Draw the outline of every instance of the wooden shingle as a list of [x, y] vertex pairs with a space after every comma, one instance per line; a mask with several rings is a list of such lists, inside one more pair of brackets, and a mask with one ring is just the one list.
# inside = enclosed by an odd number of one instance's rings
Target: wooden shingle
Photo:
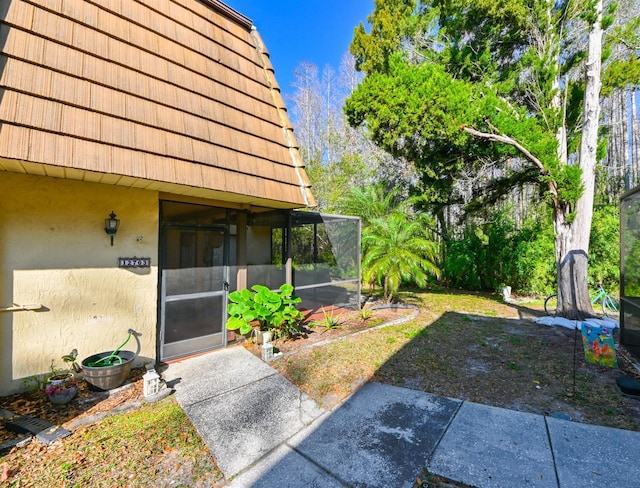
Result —
[[66, 177], [83, 178], [83, 171], [90, 171], [92, 180], [205, 196], [236, 202], [269, 202], [279, 208], [315, 205], [265, 47], [248, 20], [217, 0], [158, 0], [150, 3], [136, 0], [97, 0], [90, 2], [51, 0], [12, 0], [0, 25], [3, 70], [0, 79], [3, 95], [0, 101], [0, 158], [20, 160], [25, 171], [35, 171], [38, 164], [46, 165], [50, 174], [61, 174], [51, 167], [69, 168]]

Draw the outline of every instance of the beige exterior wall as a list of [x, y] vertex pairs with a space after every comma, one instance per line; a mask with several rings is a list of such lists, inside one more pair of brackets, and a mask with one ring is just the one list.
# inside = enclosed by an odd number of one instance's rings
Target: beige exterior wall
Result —
[[[158, 192], [76, 181], [0, 172], [0, 308], [18, 304], [42, 304], [42, 311], [0, 312], [0, 396], [24, 389], [24, 379], [47, 372], [53, 359], [58, 366], [65, 366], [60, 357], [76, 347], [80, 360], [97, 352], [113, 350], [125, 340], [129, 327], [141, 333], [142, 348], [136, 366], [156, 358], [156, 343], [158, 263]], [[118, 269], [118, 257], [151, 257], [151, 268]], [[104, 220], [113, 209], [121, 221], [113, 248], [104, 229]], [[133, 337], [124, 349], [136, 350]]]

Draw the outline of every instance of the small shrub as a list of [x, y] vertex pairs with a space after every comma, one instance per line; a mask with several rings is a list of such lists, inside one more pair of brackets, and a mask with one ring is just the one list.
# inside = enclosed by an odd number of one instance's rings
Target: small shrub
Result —
[[341, 326], [341, 322], [340, 320], [341, 314], [337, 316], [334, 315], [333, 311], [329, 312], [323, 307], [323, 312], [324, 318], [320, 321], [316, 321], [316, 325], [320, 325], [324, 327], [325, 331], [331, 330], [337, 328]]
[[361, 319], [366, 321], [366, 320], [370, 319], [373, 315], [372, 309], [364, 307], [359, 310], [359, 315]]
[[289, 284], [283, 284], [278, 291], [272, 291], [264, 285], [254, 285], [251, 290], [245, 289], [235, 291], [229, 294], [230, 303], [227, 308], [229, 317], [225, 327], [230, 330], [238, 330], [240, 334], [245, 335], [252, 331], [253, 323], [257, 323], [261, 331], [271, 331], [273, 339], [280, 337], [292, 337], [301, 333], [300, 323], [305, 317], [296, 307], [302, 300], [293, 294], [295, 288]]
[[42, 377], [37, 375], [33, 375], [23, 379], [23, 384], [24, 388], [27, 392], [34, 393], [39, 390], [44, 388], [45, 381]]

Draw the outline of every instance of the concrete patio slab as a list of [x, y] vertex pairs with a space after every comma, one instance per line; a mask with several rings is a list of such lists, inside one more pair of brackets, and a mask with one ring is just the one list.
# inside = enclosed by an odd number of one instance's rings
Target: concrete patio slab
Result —
[[184, 407], [228, 392], [267, 377], [278, 374], [274, 369], [242, 347], [231, 347], [216, 352], [194, 357], [178, 362], [172, 363], [162, 371], [163, 378], [176, 389], [176, 396], [180, 404]]
[[555, 457], [556, 467], [561, 487], [605, 487], [630, 488], [640, 486], [640, 465], [638, 461], [640, 450], [640, 432], [622, 430], [555, 419], [547, 418], [548, 427]]
[[227, 485], [231, 488], [271, 488], [275, 487], [282, 488], [343, 488], [343, 484], [336, 480], [327, 472], [308, 459], [298, 453], [287, 445], [282, 445], [261, 460], [249, 470], [240, 474]]
[[462, 402], [417, 391], [370, 382], [364, 386], [344, 403], [289, 440], [287, 444], [334, 476], [346, 486], [371, 487], [391, 486], [396, 487], [411, 487]]
[[472, 403], [464, 403], [449, 427], [428, 465], [428, 470], [432, 473], [474, 486], [489, 488], [521, 487], [558, 488], [558, 483], [554, 467], [553, 455], [549, 444], [545, 421], [543, 416], [509, 410]]
[[535, 488], [560, 488], [614, 486], [622, 488], [635, 487], [640, 476], [637, 454], [640, 450], [640, 432], [606, 428], [450, 399], [419, 391], [370, 382], [333, 410], [327, 412], [267, 364], [241, 347], [232, 348], [171, 364], [163, 374], [166, 380], [175, 384], [177, 399], [204, 440], [231, 487], [337, 488], [350, 486], [367, 487], [412, 487], [422, 468], [455, 481], [485, 488], [507, 488], [525, 486]]
[[315, 419], [324, 412], [314, 401], [279, 374], [275, 374], [193, 404], [183, 405], [184, 410], [204, 440], [226, 478], [230, 478], [258, 460]]

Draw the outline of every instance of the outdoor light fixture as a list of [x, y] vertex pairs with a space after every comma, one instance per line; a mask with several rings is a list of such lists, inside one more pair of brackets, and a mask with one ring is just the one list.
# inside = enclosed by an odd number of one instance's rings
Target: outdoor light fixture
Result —
[[274, 358], [274, 348], [270, 341], [270, 334], [271, 333], [267, 332], [263, 335], [262, 356], [263, 361], [268, 362], [272, 361]]
[[158, 373], [153, 368], [149, 368], [143, 376], [143, 394], [145, 398], [150, 397], [159, 393], [160, 385], [160, 377]]
[[113, 246], [114, 237], [119, 227], [120, 220], [116, 218], [116, 214], [112, 211], [109, 218], [105, 219], [105, 231], [110, 237], [111, 242], [111, 246]]

